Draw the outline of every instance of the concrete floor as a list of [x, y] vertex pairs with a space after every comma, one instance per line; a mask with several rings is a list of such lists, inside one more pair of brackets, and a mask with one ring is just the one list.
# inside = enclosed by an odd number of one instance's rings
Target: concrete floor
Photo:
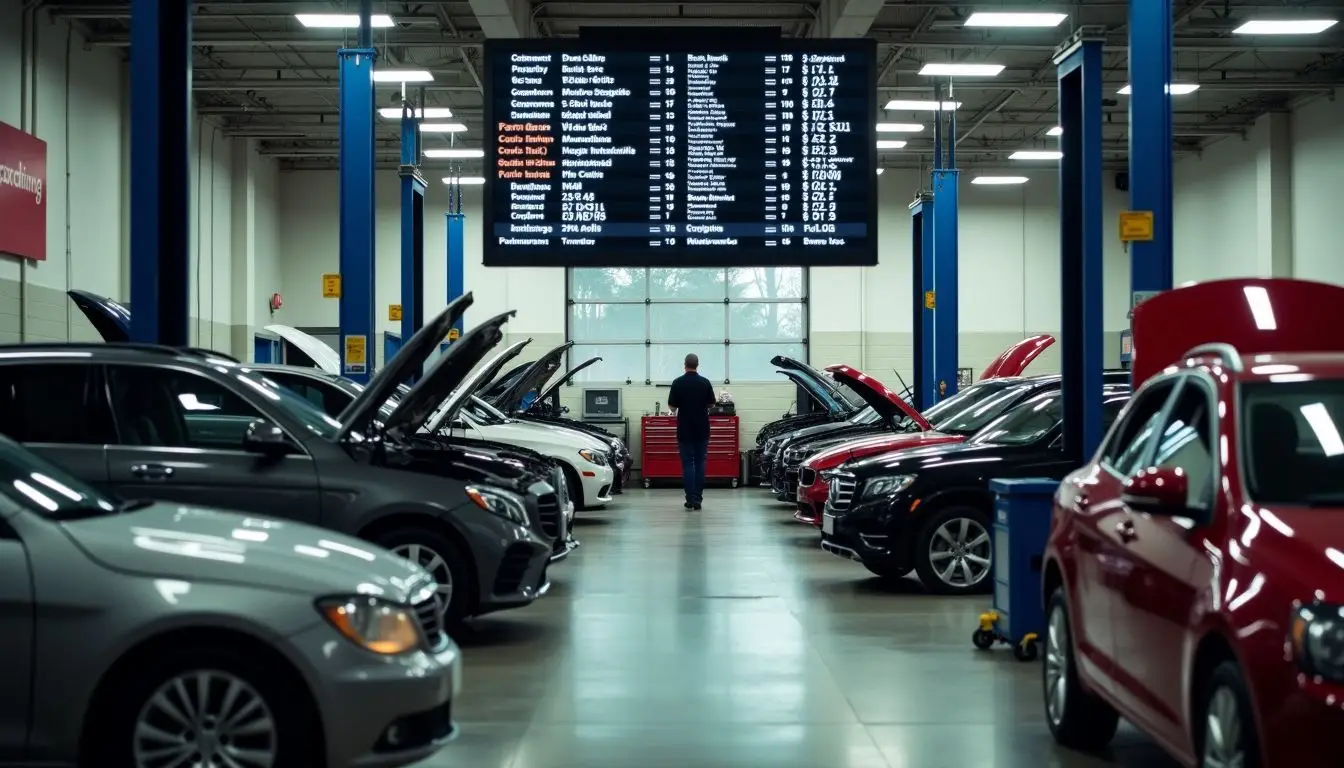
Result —
[[1016, 662], [1006, 647], [987, 653], [974, 650], [969, 637], [988, 598], [931, 598], [915, 580], [886, 588], [859, 566], [819, 551], [816, 532], [791, 520], [791, 512], [758, 488], [708, 491], [703, 512], [686, 512], [680, 490], [632, 490], [604, 511], [582, 514], [575, 531], [583, 546], [552, 572], [553, 589], [545, 599], [528, 608], [479, 619], [458, 639], [465, 652], [465, 685], [458, 710], [461, 737], [420, 768], [463, 766], [474, 768], [761, 768], [1024, 768], [1117, 766], [1173, 767], [1155, 746], [1132, 730], [1122, 729], [1112, 753], [1098, 759], [1055, 749], [1041, 717], [1039, 665]]

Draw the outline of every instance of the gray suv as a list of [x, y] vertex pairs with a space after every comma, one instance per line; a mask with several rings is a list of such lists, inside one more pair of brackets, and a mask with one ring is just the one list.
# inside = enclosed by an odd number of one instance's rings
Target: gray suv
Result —
[[337, 420], [240, 363], [206, 353], [134, 344], [17, 345], [0, 348], [0, 430], [89, 483], [118, 496], [220, 507], [314, 523], [373, 542], [422, 564], [438, 581], [447, 622], [532, 602], [549, 588], [546, 571], [553, 544], [536, 511], [539, 498], [554, 499], [555, 489], [545, 482], [529, 483], [478, 466], [468, 469], [443, 460], [443, 452], [417, 445], [411, 438], [462, 377], [502, 338], [501, 328], [512, 313], [498, 316], [466, 333], [383, 419], [377, 412], [402, 381], [417, 372], [473, 299], [467, 294], [428, 323]]
[[452, 704], [461, 684], [460, 654], [438, 620], [436, 585], [426, 570], [362, 541], [316, 527], [177, 504], [120, 501], [0, 437], [0, 692], [0, 764], [159, 768], [163, 766], [401, 766], [427, 758], [454, 735]]

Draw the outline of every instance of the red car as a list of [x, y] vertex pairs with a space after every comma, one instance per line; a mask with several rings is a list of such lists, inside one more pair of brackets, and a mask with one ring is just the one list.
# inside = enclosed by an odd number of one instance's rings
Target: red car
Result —
[[[820, 526], [821, 515], [828, 493], [828, 484], [821, 474], [850, 460], [901, 449], [964, 441], [975, 429], [946, 432], [937, 430], [937, 426], [1000, 393], [1033, 361], [1056, 340], [1052, 335], [1031, 336], [1010, 346], [983, 371], [977, 383], [930, 408], [924, 415], [921, 431], [891, 432], [851, 439], [836, 440], [834, 445], [822, 449], [804, 461], [799, 470], [796, 519], [802, 522]], [[996, 411], [976, 421], [986, 424], [1002, 411]], [[844, 368], [848, 366], [831, 366], [828, 370]], [[873, 381], [868, 377], [863, 377], [862, 381]]]
[[1133, 315], [1134, 381], [1142, 384], [1089, 463], [1062, 481], [1055, 498], [1053, 524], [1043, 563], [1045, 622], [1044, 704], [1050, 729], [1059, 743], [1084, 750], [1108, 744], [1121, 716], [1152, 736], [1185, 765], [1313, 768], [1344, 764], [1344, 495], [1344, 287], [1294, 280], [1249, 279], [1210, 282], [1165, 292], [1140, 305]]

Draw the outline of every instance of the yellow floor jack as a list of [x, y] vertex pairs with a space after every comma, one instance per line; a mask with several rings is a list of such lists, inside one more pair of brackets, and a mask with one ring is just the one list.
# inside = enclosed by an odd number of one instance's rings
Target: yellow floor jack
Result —
[[1016, 641], [1002, 633], [998, 627], [1000, 616], [997, 611], [991, 610], [980, 614], [979, 627], [973, 634], [972, 641], [975, 647], [981, 650], [988, 650], [996, 644], [1012, 644], [1014, 657], [1020, 661], [1035, 661], [1038, 657], [1038, 634], [1033, 632], [1027, 633]]

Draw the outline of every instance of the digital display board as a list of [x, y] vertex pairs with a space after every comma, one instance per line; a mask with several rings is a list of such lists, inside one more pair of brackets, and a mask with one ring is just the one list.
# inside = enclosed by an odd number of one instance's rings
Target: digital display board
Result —
[[484, 263], [489, 266], [668, 266], [871, 265], [877, 263], [876, 87], [875, 42], [868, 40], [745, 40], [739, 46], [632, 37], [628, 40], [489, 40], [485, 47]]

